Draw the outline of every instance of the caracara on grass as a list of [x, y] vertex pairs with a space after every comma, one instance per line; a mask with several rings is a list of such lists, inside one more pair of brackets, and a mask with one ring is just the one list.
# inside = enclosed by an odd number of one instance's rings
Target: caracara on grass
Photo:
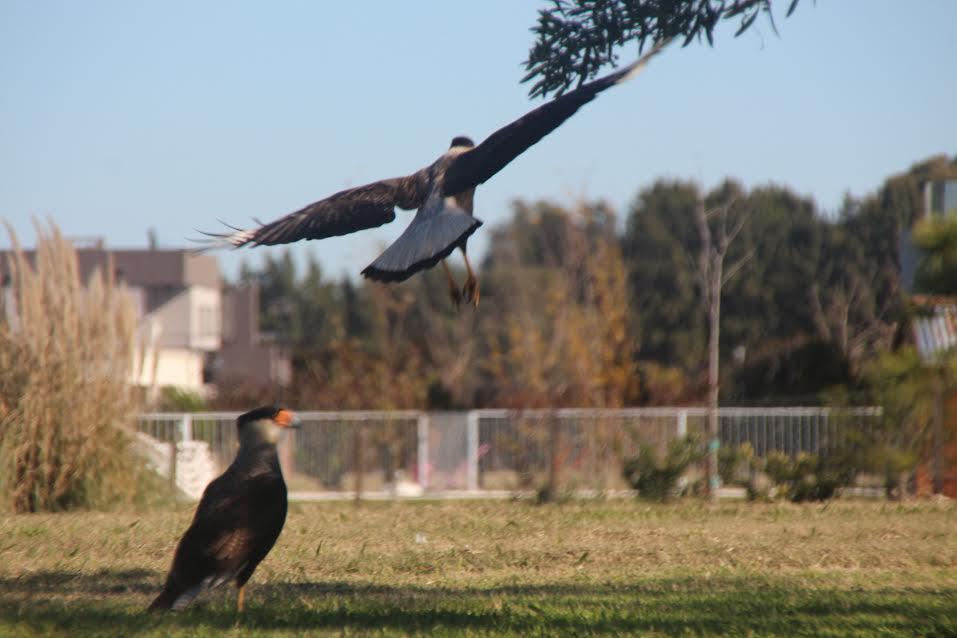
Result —
[[[231, 228], [236, 232], [207, 233], [213, 246], [230, 246], [234, 247], [284, 244], [306, 239], [318, 239], [346, 234], [382, 225], [395, 219], [395, 208], [419, 210], [402, 235], [362, 272], [365, 277], [383, 282], [399, 282], [442, 261], [453, 303], [457, 308], [462, 299], [477, 305], [479, 298], [478, 283], [466, 253], [466, 241], [482, 222], [473, 217], [473, 197], [476, 186], [485, 182], [509, 163], [560, 125], [601, 92], [634, 76], [667, 42], [661, 42], [634, 63], [555, 98], [495, 132], [477, 146], [467, 136], [454, 137], [448, 151], [430, 165], [408, 176], [382, 180], [339, 192], [271, 222], [249, 230]], [[456, 248], [461, 250], [467, 271], [467, 279], [461, 291], [444, 261]]]
[[200, 501], [191, 525], [178, 544], [170, 571], [163, 590], [150, 606], [150, 610], [182, 609], [203, 591], [233, 580], [238, 588], [237, 609], [242, 612], [245, 585], [258, 565], [273, 547], [283, 527], [287, 511], [287, 490], [281, 471], [276, 444], [283, 429], [298, 426], [299, 420], [292, 412], [273, 406], [265, 406], [245, 413], [237, 419], [240, 446], [236, 458], [226, 471], [207, 486]]

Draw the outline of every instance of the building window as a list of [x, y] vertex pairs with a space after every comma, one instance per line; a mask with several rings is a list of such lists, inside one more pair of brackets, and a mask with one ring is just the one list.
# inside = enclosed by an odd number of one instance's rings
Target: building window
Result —
[[957, 180], [952, 179], [950, 180], [940, 180], [927, 182], [925, 185], [925, 213], [933, 215], [938, 215], [957, 212]]

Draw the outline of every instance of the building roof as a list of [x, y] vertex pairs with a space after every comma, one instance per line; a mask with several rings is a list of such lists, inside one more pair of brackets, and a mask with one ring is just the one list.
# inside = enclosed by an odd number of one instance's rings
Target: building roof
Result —
[[[214, 256], [196, 253], [182, 249], [122, 249], [82, 248], [76, 250], [81, 277], [84, 281], [96, 270], [105, 270], [111, 259], [117, 279], [133, 286], [166, 286], [183, 287], [196, 285], [218, 288], [222, 285], [218, 262]], [[5, 278], [9, 271], [8, 258], [13, 251], [3, 250], [0, 254], [0, 273]], [[35, 251], [23, 251], [32, 263]]]

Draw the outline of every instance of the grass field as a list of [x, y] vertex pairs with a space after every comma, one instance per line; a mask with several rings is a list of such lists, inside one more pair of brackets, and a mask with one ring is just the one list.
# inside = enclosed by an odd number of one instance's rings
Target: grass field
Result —
[[952, 503], [833, 503], [828, 506], [722, 504], [647, 505], [629, 500], [538, 506], [523, 502], [337, 503], [292, 505], [283, 536], [249, 583], [244, 614], [234, 612], [234, 588], [206, 594], [185, 612], [156, 616], [142, 612], [161, 586], [175, 543], [191, 517], [190, 505], [166, 511], [15, 516], [0, 519], [0, 635], [141, 636], [453, 635], [498, 636], [570, 635], [727, 636], [957, 636], [957, 506]]

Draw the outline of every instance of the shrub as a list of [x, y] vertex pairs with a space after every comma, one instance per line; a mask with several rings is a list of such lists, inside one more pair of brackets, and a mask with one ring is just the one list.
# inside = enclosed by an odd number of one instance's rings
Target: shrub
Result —
[[166, 412], [199, 412], [210, 409], [203, 397], [193, 390], [171, 386], [163, 386], [161, 389], [157, 409]]
[[639, 493], [640, 498], [663, 501], [680, 496], [682, 491], [679, 487], [679, 479], [691, 464], [696, 462], [702, 458], [701, 446], [698, 438], [690, 435], [683, 438], [673, 440], [669, 443], [668, 450], [663, 459], [659, 460], [652, 446], [641, 446], [637, 457], [625, 460], [623, 468], [624, 479]]
[[828, 500], [834, 496], [839, 488], [847, 485], [852, 481], [854, 473], [846, 459], [839, 456], [821, 456], [805, 453], [801, 453], [792, 458], [780, 451], [773, 451], [768, 454], [764, 463], [765, 472], [778, 489], [778, 493], [796, 502]]
[[8, 264], [10, 285], [0, 317], [0, 510], [19, 512], [50, 511], [79, 507], [94, 507], [133, 501], [137, 498], [145, 471], [130, 450], [129, 439], [120, 426], [135, 408], [132, 390], [128, 383], [134, 356], [135, 309], [128, 294], [114, 282], [111, 272], [95, 273], [85, 285], [80, 280], [77, 257], [70, 243], [52, 225], [49, 231], [38, 225], [36, 259], [30, 260], [20, 249], [14, 232], [7, 226], [14, 250]]
[[777, 486], [783, 486], [789, 484], [793, 477], [793, 464], [791, 458], [785, 453], [778, 450], [773, 450], [766, 455], [764, 463], [764, 470], [771, 480]]
[[723, 446], [718, 449], [718, 472], [723, 484], [728, 485], [747, 485], [750, 477], [750, 472], [754, 451], [750, 443], [746, 442], [736, 446]]

